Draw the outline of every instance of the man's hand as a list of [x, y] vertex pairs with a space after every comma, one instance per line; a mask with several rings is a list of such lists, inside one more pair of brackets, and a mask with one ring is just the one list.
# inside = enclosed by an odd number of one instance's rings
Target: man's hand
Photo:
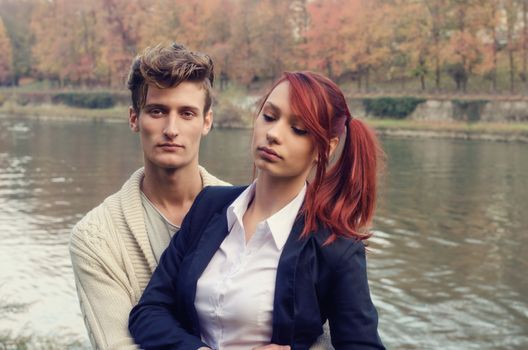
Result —
[[253, 348], [252, 350], [290, 350], [291, 348], [291, 347], [287, 345], [285, 346], [274, 344], [268, 344], [270, 345], [261, 346]]

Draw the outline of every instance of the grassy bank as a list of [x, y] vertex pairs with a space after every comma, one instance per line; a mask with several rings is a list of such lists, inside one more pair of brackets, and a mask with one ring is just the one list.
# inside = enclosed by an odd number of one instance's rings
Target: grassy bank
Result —
[[[97, 121], [126, 121], [128, 114], [129, 94], [124, 91], [106, 91], [102, 90], [86, 91], [81, 90], [63, 91], [14, 91], [0, 89], [0, 118], [27, 118], [49, 120], [55, 119]], [[245, 91], [237, 86], [226, 89], [214, 96], [215, 126], [230, 128], [245, 128], [250, 126], [254, 108], [255, 98], [249, 97]]]
[[524, 122], [497, 123], [479, 122], [467, 123], [469, 122], [444, 122], [388, 119], [368, 119], [367, 123], [374, 128], [379, 134], [384, 135], [404, 137], [427, 137], [446, 138], [469, 139], [477, 139], [495, 141], [511, 141], [524, 142], [528, 143], [528, 123]]
[[[379, 134], [384, 135], [403, 137], [429, 137], [467, 139], [479, 139], [497, 141], [528, 142], [528, 122], [506, 122], [500, 123], [478, 122], [458, 122], [454, 121], [448, 122], [424, 121], [405, 119], [384, 119], [370, 118], [365, 121], [371, 126], [376, 129]], [[97, 109], [92, 109], [72, 107], [60, 104], [37, 104], [20, 105], [7, 100], [0, 108], [0, 118], [56, 120], [70, 120], [104, 122], [126, 122], [129, 108], [121, 104], [111, 108]], [[251, 120], [255, 112], [251, 104], [241, 107], [237, 99], [242, 98], [236, 94], [235, 96], [227, 95], [221, 96], [215, 105], [215, 122], [218, 128], [248, 128], [252, 125]]]
[[20, 105], [10, 102], [5, 102], [0, 108], [0, 118], [10, 118], [23, 119], [25, 118], [51, 120], [55, 119], [70, 120], [105, 121], [125, 121], [128, 115], [128, 107], [122, 106], [116, 106], [111, 108], [99, 109], [93, 109], [79, 108], [62, 105], [49, 104], [35, 105]]

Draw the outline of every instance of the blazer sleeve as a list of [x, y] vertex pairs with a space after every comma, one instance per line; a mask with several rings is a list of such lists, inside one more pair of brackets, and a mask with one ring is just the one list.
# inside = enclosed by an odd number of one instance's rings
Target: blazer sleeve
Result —
[[335, 272], [330, 292], [330, 304], [328, 312], [332, 343], [336, 350], [362, 350], [385, 349], [377, 332], [378, 320], [377, 312], [371, 300], [367, 277], [365, 250], [363, 242], [355, 242], [349, 246], [342, 256], [334, 270]]
[[183, 222], [179, 233], [174, 236], [168, 247], [162, 255], [158, 265], [138, 304], [132, 309], [129, 319], [129, 330], [135, 341], [144, 350], [155, 349], [196, 349], [209, 346], [201, 341], [200, 337], [189, 333], [181, 324], [181, 311], [177, 310], [176, 291], [176, 283], [180, 265], [184, 256], [189, 249], [193, 232], [190, 231], [192, 216], [202, 196], [199, 195]]

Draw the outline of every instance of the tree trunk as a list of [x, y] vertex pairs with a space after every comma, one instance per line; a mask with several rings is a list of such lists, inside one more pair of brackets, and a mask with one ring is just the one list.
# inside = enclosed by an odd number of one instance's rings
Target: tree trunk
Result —
[[440, 89], [441, 78], [440, 77], [440, 70], [439, 59], [437, 58], [435, 58], [435, 87], [438, 92]]
[[334, 79], [332, 65], [333, 64], [329, 61], [331, 60], [327, 60], [326, 65], [327, 73], [328, 77], [332, 79], [333, 81]]
[[370, 89], [370, 68], [368, 67], [366, 68], [365, 77], [365, 91], [368, 93]]
[[522, 6], [523, 20], [523, 26], [522, 49], [522, 78], [525, 83], [528, 81], [527, 71], [528, 67], [528, 59], [527, 55], [528, 47], [528, 0], [523, 0]]
[[492, 86], [492, 91], [494, 94], [497, 90], [497, 53], [499, 42], [498, 42], [496, 26], [495, 20], [496, 14], [496, 9], [495, 5], [492, 5], [492, 13], [493, 25], [492, 30], [493, 44], [492, 48], [493, 66], [491, 74]]

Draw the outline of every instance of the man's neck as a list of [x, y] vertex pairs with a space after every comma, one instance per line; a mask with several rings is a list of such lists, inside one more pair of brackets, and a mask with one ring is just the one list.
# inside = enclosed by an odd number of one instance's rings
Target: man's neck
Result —
[[145, 175], [143, 179], [141, 189], [146, 196], [167, 219], [174, 224], [181, 225], [183, 218], [189, 209], [198, 193], [200, 192], [203, 186], [198, 166], [193, 164], [177, 169], [166, 169], [155, 166], [152, 164], [145, 164]]

